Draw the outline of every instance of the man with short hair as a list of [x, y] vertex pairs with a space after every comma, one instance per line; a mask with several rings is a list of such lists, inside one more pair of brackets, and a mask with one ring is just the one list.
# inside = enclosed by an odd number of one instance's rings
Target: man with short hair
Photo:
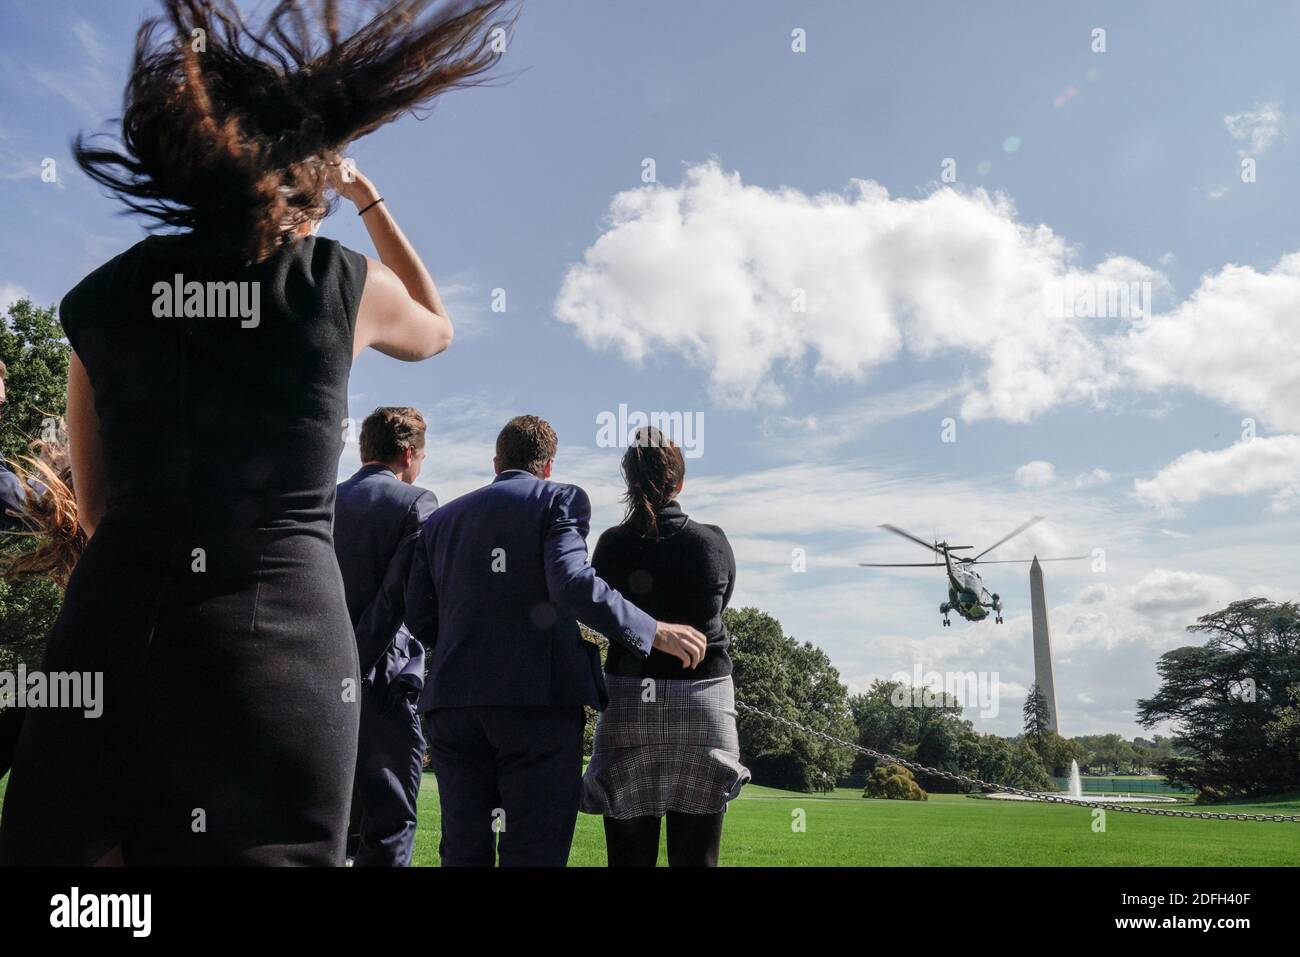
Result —
[[550, 481], [557, 445], [556, 433], [546, 421], [530, 414], [510, 420], [497, 437], [494, 482], [440, 507], [421, 529], [407, 589], [406, 624], [432, 655], [430, 673], [420, 699], [441, 806], [441, 864], [477, 866], [508, 865], [563, 866], [567, 861], [579, 807], [585, 705], [603, 708], [607, 699], [597, 646], [581, 638], [579, 621], [644, 658], [654, 646], [695, 667], [704, 657], [706, 638], [691, 626], [658, 623], [597, 577], [586, 560], [591, 503], [582, 488]]
[[416, 803], [421, 779], [424, 743], [414, 702], [423, 683], [424, 649], [402, 625], [405, 608], [405, 588], [420, 525], [438, 508], [433, 491], [414, 487], [425, 457], [425, 420], [416, 408], [381, 407], [364, 419], [360, 435], [361, 469], [337, 487], [334, 524], [334, 542], [356, 638], [362, 680], [359, 743], [353, 795], [354, 865], [359, 866], [409, 866], [416, 827]]

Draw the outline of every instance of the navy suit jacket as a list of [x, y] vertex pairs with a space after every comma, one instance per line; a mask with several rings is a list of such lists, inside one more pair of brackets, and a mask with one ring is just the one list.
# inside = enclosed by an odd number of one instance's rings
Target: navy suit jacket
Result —
[[344, 583], [346, 600], [356, 636], [361, 675], [365, 678], [388, 653], [391, 643], [406, 636], [401, 630], [405, 609], [405, 588], [420, 527], [439, 505], [433, 492], [402, 482], [386, 465], [366, 465], [337, 487], [333, 530], [336, 555]]
[[644, 657], [650, 654], [657, 622], [599, 579], [588, 563], [586, 541], [590, 523], [590, 501], [582, 488], [540, 479], [524, 470], [507, 470], [490, 484], [438, 508], [421, 529], [407, 589], [406, 625], [431, 655], [430, 675], [419, 700], [420, 712], [449, 707], [606, 705], [607, 699], [597, 646], [581, 638], [578, 621]]

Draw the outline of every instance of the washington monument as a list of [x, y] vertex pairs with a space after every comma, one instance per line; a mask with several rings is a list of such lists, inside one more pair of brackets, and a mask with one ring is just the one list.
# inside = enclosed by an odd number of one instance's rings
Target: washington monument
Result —
[[1048, 712], [1048, 727], [1054, 733], [1058, 733], [1058, 715], [1055, 691], [1049, 621], [1041, 567], [1035, 555], [1029, 572], [1030, 583], [1035, 673], [1037, 688], [1044, 698]]

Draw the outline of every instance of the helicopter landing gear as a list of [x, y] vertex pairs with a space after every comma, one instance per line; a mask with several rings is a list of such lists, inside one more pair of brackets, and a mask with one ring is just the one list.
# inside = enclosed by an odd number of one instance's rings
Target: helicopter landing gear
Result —
[[1003, 624], [1003, 618], [1001, 614], [1002, 608], [999, 595], [995, 593], [992, 596], [992, 607], [995, 613], [995, 624]]
[[940, 605], [940, 610], [944, 617], [942, 623], [943, 627], [950, 627], [951, 623], [948, 616], [953, 607], [950, 603], [945, 603]]

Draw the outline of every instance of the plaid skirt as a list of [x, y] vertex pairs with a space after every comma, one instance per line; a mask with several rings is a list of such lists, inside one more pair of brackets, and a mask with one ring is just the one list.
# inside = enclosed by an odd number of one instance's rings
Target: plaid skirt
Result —
[[694, 814], [722, 812], [750, 778], [750, 771], [740, 763], [733, 684], [730, 676], [698, 680], [672, 680], [606, 675], [609, 703], [598, 720], [591, 759], [583, 779], [582, 811], [622, 819], [643, 816], [662, 816], [669, 811]]

